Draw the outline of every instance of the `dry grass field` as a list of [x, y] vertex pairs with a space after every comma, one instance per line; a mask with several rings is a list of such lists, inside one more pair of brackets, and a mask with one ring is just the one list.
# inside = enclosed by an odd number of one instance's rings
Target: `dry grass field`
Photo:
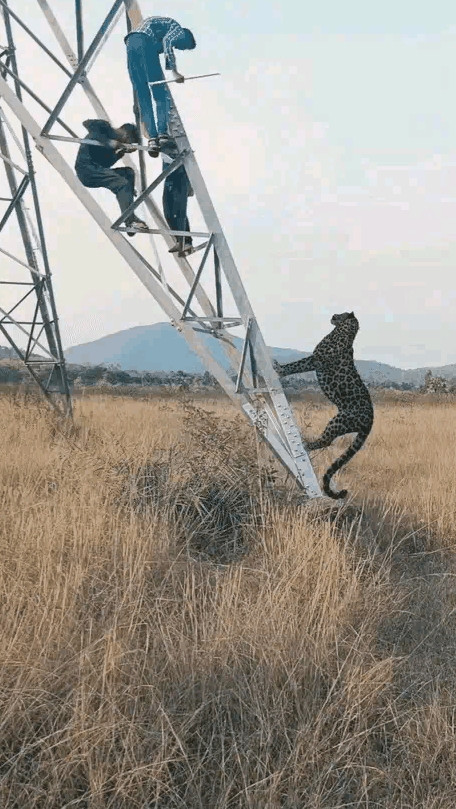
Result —
[[[279, 476], [272, 489], [273, 467], [251, 431], [223, 399], [194, 404], [170, 396], [147, 401], [98, 395], [78, 401], [73, 432], [64, 435], [50, 412], [38, 403], [5, 395], [0, 398], [0, 601], [0, 806], [4, 809], [313, 809], [454, 809], [456, 802], [456, 603], [454, 550], [456, 546], [455, 461], [456, 403], [432, 403], [412, 397], [377, 403], [375, 428], [365, 448], [334, 481], [349, 488], [351, 501], [331, 519], [302, 505], [302, 497]], [[305, 435], [317, 434], [330, 410], [299, 401], [294, 406]], [[341, 450], [342, 442], [317, 457], [320, 471]]]

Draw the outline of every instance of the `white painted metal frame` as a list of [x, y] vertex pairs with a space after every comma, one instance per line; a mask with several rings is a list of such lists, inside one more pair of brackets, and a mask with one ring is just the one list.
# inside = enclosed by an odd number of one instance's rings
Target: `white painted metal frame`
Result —
[[[65, 91], [43, 130], [24, 104], [17, 97], [5, 79], [0, 77], [0, 96], [33, 139], [36, 146], [72, 190], [108, 238], [209, 370], [230, 397], [259, 431], [277, 457], [311, 498], [322, 496], [320, 488], [304, 446], [290, 406], [285, 396], [243, 285], [194, 154], [173, 100], [170, 116], [169, 130], [177, 145], [179, 156], [178, 161], [184, 165], [206, 225], [208, 241], [200, 246], [205, 251], [196, 273], [189, 260], [176, 257], [176, 263], [189, 287], [188, 298], [184, 301], [166, 280], [161, 265], [157, 269], [123, 237], [119, 220], [112, 224], [87, 189], [82, 186], [54, 143], [54, 137], [51, 133], [52, 122], [61, 111], [70, 93]], [[77, 71], [79, 63], [47, 0], [37, 0], [72, 69]], [[146, 196], [144, 202], [155, 226], [149, 226], [150, 238], [157, 234], [162, 236], [168, 246], [174, 245], [177, 232], [169, 229], [161, 212], [151, 197]], [[79, 81], [99, 117], [109, 120], [107, 113], [89, 81], [86, 71], [81, 73]], [[229, 372], [212, 353], [200, 336], [200, 332], [212, 334], [219, 341], [230, 367]], [[235, 316], [224, 316], [222, 296], [222, 278], [229, 289], [237, 309]], [[136, 0], [124, 0], [131, 26], [136, 29], [142, 18]], [[238, 349], [235, 339], [225, 330], [230, 326], [242, 324], [245, 334], [242, 352]], [[201, 279], [208, 276], [215, 282], [215, 296], [211, 296], [202, 285]], [[97, 48], [89, 47], [92, 63], [101, 49], [101, 43]], [[111, 21], [107, 33], [113, 31], [113, 7], [109, 13]], [[213, 272], [210, 268], [209, 255], [213, 256]], [[81, 33], [78, 39], [78, 49], [81, 53]], [[147, 237], [138, 234], [138, 243]], [[131, 159], [126, 157], [125, 164], [132, 165]], [[116, 10], [115, 21], [120, 17]]]

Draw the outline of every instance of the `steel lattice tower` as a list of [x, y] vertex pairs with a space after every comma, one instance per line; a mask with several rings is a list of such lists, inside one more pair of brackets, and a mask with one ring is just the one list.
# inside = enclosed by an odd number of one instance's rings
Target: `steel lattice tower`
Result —
[[[30, 27], [30, 19], [26, 20], [10, 9], [6, 0], [0, 0], [9, 34], [7, 53], [3, 53], [4, 74], [0, 75], [0, 96], [2, 103], [22, 129], [27, 147], [29, 138], [74, 193], [124, 260], [159, 304], [173, 325], [183, 336], [230, 398], [258, 430], [276, 456], [311, 498], [321, 497], [321, 491], [288, 402], [283, 391], [204, 180], [172, 96], [169, 131], [177, 146], [178, 156], [151, 181], [147, 180], [144, 152], [139, 150], [139, 166], [127, 154], [123, 159], [125, 164], [135, 168], [141, 192], [129, 210], [112, 222], [91, 194], [79, 181], [59, 150], [59, 140], [77, 140], [75, 134], [61, 117], [75, 87], [82, 87], [97, 117], [110, 121], [110, 116], [88, 77], [88, 73], [115, 27], [122, 24], [125, 32], [138, 26], [142, 19], [137, 0], [115, 0], [89, 46], [85, 50], [82, 0], [75, 0], [75, 52], [57, 19], [58, 3], [52, 9], [48, 0], [36, 0], [64, 54], [68, 67], [39, 39]], [[160, 258], [160, 247], [171, 247], [182, 232], [170, 230], [152, 195], [170, 173], [184, 165], [205, 227], [199, 231], [190, 231], [193, 239], [199, 241], [192, 257], [183, 258], [165, 253], [166, 260]], [[49, 58], [49, 70], [59, 70], [67, 75], [67, 84], [58, 100], [43, 100], [19, 78], [14, 53], [13, 24], [19, 27], [43, 49]], [[125, 217], [140, 206], [148, 225], [149, 234], [137, 234], [135, 248], [125, 236]], [[27, 97], [33, 98], [46, 113], [39, 121], [31, 113]], [[15, 210], [20, 209], [21, 186], [12, 191]], [[49, 321], [58, 337], [57, 320], [51, 291], [52, 317]], [[232, 334], [234, 328], [242, 333], [241, 349]], [[65, 135], [53, 134], [56, 124], [64, 128]], [[61, 354], [58, 367], [64, 380], [64, 366]], [[8, 157], [2, 143], [3, 158]], [[24, 153], [31, 160], [29, 148]], [[218, 351], [210, 350], [216, 344]]]
[[[0, 252], [3, 256], [3, 271], [0, 275], [0, 331], [53, 407], [64, 416], [71, 416], [71, 399], [61, 342], [50, 268], [29, 135], [24, 127], [13, 126], [7, 116], [5, 108], [0, 106], [0, 158], [3, 163], [6, 183], [3, 187], [8, 195], [0, 197], [4, 207], [0, 220]], [[22, 90], [9, 10], [5, 1], [2, 6], [6, 42], [0, 53], [0, 77], [11, 84], [18, 100], [22, 100]], [[4, 243], [10, 235], [15, 217], [19, 232], [16, 241], [22, 244], [22, 257], [5, 249]]]

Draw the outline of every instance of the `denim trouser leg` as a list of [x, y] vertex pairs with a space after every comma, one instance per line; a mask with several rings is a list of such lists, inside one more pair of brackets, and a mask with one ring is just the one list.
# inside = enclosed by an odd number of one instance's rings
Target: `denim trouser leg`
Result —
[[[168, 125], [168, 120], [170, 104], [170, 99], [166, 85], [160, 85], [152, 87], [152, 93], [156, 104], [157, 122], [158, 133], [159, 135], [167, 133]], [[150, 78], [149, 81], [159, 80], [155, 78], [154, 79]], [[161, 72], [161, 76], [163, 77], [163, 72]]]
[[[163, 208], [165, 218], [170, 229], [175, 230], [190, 231], [190, 225], [187, 216], [188, 181], [185, 169], [182, 165], [166, 178], [164, 185], [163, 198]], [[191, 244], [192, 240], [190, 236], [185, 238], [185, 242]]]
[[153, 79], [148, 79], [150, 68], [149, 63], [151, 58], [148, 43], [149, 37], [144, 34], [131, 34], [127, 40], [127, 58], [128, 70], [132, 84], [136, 94], [140, 110], [142, 120], [147, 130], [149, 137], [157, 137], [157, 131], [152, 103], [151, 95], [147, 81], [157, 80], [163, 77], [160, 64], [158, 51], [156, 57], [155, 72], [162, 74]]
[[[117, 190], [113, 187], [110, 189], [115, 193], [121, 212], [125, 210], [133, 203], [134, 199], [135, 177], [134, 170], [129, 167], [122, 167], [111, 170], [119, 176], [119, 180], [117, 186]], [[128, 219], [135, 218], [134, 214]]]
[[121, 212], [127, 209], [132, 203], [134, 199], [135, 175], [134, 170], [129, 167], [121, 167], [116, 169], [95, 165], [88, 166], [84, 172], [79, 172], [78, 177], [85, 187], [94, 188], [104, 187], [114, 193], [118, 201]]
[[152, 38], [144, 34], [131, 34], [127, 40], [127, 58], [129, 75], [138, 100], [142, 119], [150, 137], [155, 137], [159, 134], [164, 134], [167, 130], [169, 99], [166, 85], [159, 85], [152, 88], [152, 92], [157, 108], [157, 115], [158, 133], [153, 110], [151, 93], [148, 83], [163, 80], [164, 76], [160, 62], [160, 58], [157, 46]]

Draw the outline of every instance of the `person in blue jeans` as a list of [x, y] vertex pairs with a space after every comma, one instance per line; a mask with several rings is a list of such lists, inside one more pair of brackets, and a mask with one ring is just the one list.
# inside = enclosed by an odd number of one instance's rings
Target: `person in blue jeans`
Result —
[[191, 30], [181, 27], [172, 17], [147, 17], [139, 27], [125, 36], [128, 70], [131, 82], [136, 93], [142, 119], [149, 134], [148, 151], [152, 157], [157, 157], [162, 147], [168, 140], [167, 128], [170, 99], [166, 85], [157, 85], [151, 88], [157, 110], [157, 123], [155, 119], [149, 83], [165, 79], [160, 60], [160, 53], [165, 55], [165, 68], [172, 71], [174, 77], [179, 83], [184, 81], [184, 76], [177, 71], [174, 49], [191, 50], [197, 46]]
[[[170, 230], [190, 231], [190, 226], [187, 214], [187, 205], [188, 197], [194, 194], [184, 166], [180, 166], [165, 178], [163, 192], [163, 207], [164, 215]], [[185, 257], [194, 252], [191, 235], [185, 236], [176, 236], [176, 243], [170, 248], [169, 253], [177, 253], [181, 257]], [[162, 148], [163, 168], [164, 170], [179, 154], [175, 141], [170, 137], [168, 143]]]

